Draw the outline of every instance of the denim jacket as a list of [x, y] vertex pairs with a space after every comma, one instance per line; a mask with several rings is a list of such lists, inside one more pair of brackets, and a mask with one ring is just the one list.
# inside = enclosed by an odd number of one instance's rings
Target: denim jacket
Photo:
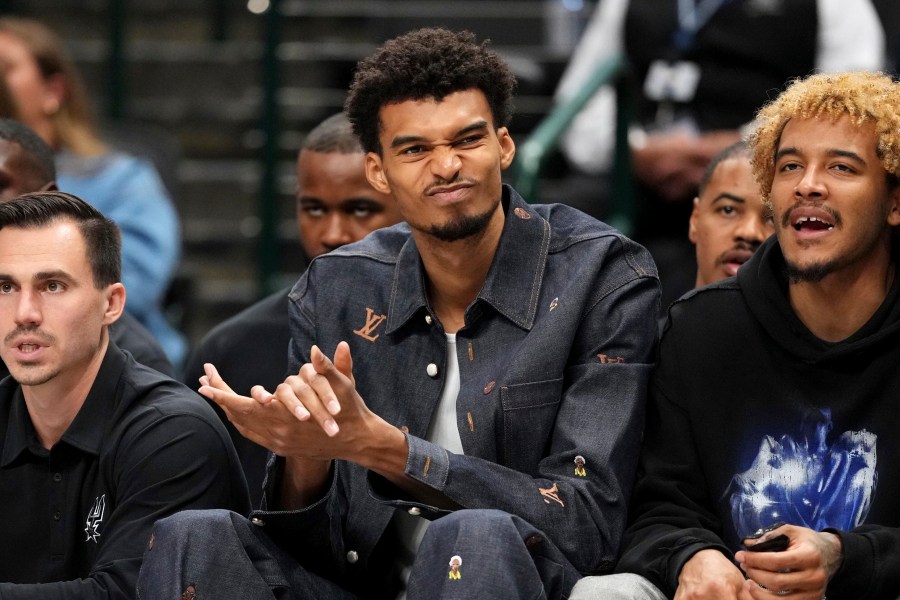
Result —
[[[441, 394], [447, 361], [445, 334], [429, 302], [421, 257], [405, 223], [375, 232], [362, 241], [316, 258], [290, 293], [291, 371], [308, 361], [310, 346], [315, 343], [330, 357], [341, 339], [350, 343], [357, 389], [369, 408], [407, 434], [409, 453], [405, 473], [464, 508], [494, 508], [518, 515], [543, 531], [583, 573], [611, 571], [623, 532], [643, 424], [647, 382], [656, 339], [659, 286], [654, 264], [647, 251], [611, 228], [565, 205], [528, 205], [509, 186], [504, 188], [503, 202], [506, 218], [499, 246], [482, 289], [465, 313], [465, 326], [456, 333], [460, 383], [456, 419], [465, 454], [455, 454], [423, 439]], [[443, 511], [413, 500], [380, 477], [354, 464], [335, 460], [330, 488], [322, 499], [300, 511], [259, 511], [254, 520], [307, 567], [333, 579], [377, 582], [391, 563], [389, 544], [382, 543], [390, 520], [397, 508], [437, 519]], [[271, 461], [264, 506], [276, 507], [283, 460]], [[584, 458], [583, 470], [575, 464], [576, 455]]]

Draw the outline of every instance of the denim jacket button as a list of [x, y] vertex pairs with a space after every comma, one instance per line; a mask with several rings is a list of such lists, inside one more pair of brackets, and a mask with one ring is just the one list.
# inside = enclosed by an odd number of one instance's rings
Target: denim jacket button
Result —
[[419, 516], [421, 515], [421, 511], [419, 507], [413, 506], [408, 509], [408, 513], [413, 516]]
[[434, 363], [429, 363], [426, 368], [426, 372], [428, 376], [432, 378], [436, 378], [438, 374], [438, 366]]
[[250, 520], [253, 525], [261, 527], [265, 526], [265, 521], [257, 517], [252, 517]]
[[432, 325], [433, 321], [432, 317], [430, 315], [426, 315], [425, 317], [425, 321], [428, 326]]
[[355, 550], [351, 550], [347, 552], [346, 557], [348, 562], [352, 564], [357, 562], [359, 558], [358, 554]]

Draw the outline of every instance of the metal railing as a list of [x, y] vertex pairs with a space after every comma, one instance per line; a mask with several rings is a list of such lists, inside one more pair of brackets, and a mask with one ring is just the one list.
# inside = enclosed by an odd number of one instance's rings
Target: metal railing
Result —
[[614, 161], [612, 177], [612, 199], [606, 221], [627, 235], [633, 233], [635, 218], [634, 195], [628, 141], [628, 126], [632, 119], [633, 105], [630, 89], [627, 80], [627, 68], [623, 57], [615, 57], [597, 66], [591, 76], [570, 100], [557, 105], [541, 122], [524, 143], [518, 146], [513, 173], [513, 183], [517, 190], [524, 198], [533, 200], [538, 198], [540, 179], [548, 158], [557, 146], [560, 138], [578, 114], [603, 85], [615, 84], [617, 109]]

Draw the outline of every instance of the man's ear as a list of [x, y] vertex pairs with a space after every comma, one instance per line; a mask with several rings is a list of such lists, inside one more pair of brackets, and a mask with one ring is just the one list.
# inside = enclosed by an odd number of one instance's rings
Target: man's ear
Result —
[[892, 226], [896, 226], [900, 225], [900, 181], [894, 184], [893, 188], [888, 191], [889, 197], [889, 201], [888, 224]]
[[365, 170], [367, 179], [372, 187], [378, 191], [385, 194], [391, 194], [391, 189], [386, 176], [383, 164], [382, 157], [378, 154], [374, 152], [370, 152], [366, 154], [365, 163]]
[[515, 156], [515, 144], [506, 127], [501, 127], [497, 129], [498, 141], [500, 145], [501, 170], [506, 170], [512, 163]]
[[38, 191], [59, 191], [59, 189], [55, 181], [50, 181], [41, 187]]
[[697, 236], [696, 229], [696, 221], [698, 217], [698, 208], [700, 200], [699, 197], [695, 197], [693, 201], [693, 206], [689, 221], [689, 229], [688, 236], [690, 241], [695, 244], [697, 243], [696, 236]]
[[107, 285], [104, 291], [105, 301], [105, 308], [103, 324], [110, 325], [119, 319], [125, 308], [126, 296], [126, 291], [124, 286], [121, 282]]

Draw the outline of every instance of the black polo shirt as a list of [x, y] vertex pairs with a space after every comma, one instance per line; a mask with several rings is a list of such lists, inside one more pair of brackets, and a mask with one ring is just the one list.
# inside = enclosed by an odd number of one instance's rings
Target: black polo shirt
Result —
[[9, 377], [0, 382], [0, 433], [3, 437], [0, 462], [0, 583], [0, 598], [7, 600], [31, 598], [133, 598], [141, 559], [154, 521], [184, 509], [228, 508], [245, 514], [250, 505], [239, 461], [225, 429], [203, 399], [179, 383], [139, 363], [111, 343], [87, 399], [61, 440], [49, 452], [39, 443], [18, 384]]

